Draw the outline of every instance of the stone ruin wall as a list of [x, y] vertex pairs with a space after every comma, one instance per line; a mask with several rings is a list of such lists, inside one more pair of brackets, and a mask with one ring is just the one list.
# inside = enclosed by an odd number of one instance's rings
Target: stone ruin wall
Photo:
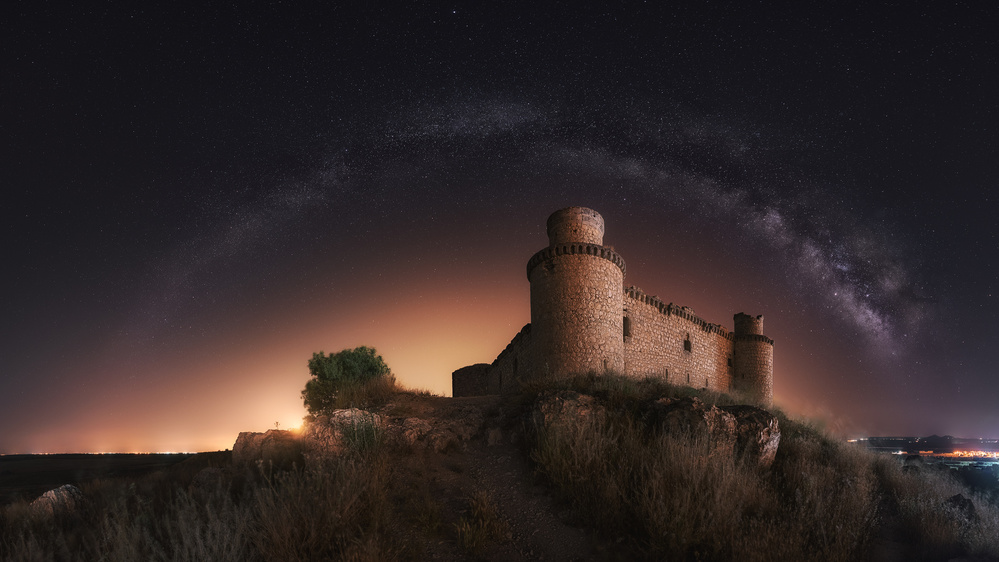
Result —
[[625, 374], [635, 377], [652, 377], [664, 379], [673, 384], [724, 392], [730, 390], [734, 369], [733, 335], [727, 330], [716, 324], [709, 323], [698, 317], [689, 308], [665, 303], [656, 297], [647, 295], [633, 287], [624, 289], [624, 321], [628, 326], [628, 335], [624, 335]]

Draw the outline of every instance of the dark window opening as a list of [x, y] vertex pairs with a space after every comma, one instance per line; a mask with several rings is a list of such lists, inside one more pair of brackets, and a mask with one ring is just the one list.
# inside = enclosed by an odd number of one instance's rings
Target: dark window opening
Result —
[[629, 317], [625, 316], [623, 319], [623, 335], [625, 339], [631, 336], [631, 321]]
[[689, 352], [693, 351], [692, 350], [692, 345], [688, 335], [684, 342], [684, 351]]
[[732, 367], [733, 366], [733, 362], [731, 357], [728, 357], [727, 360], [727, 365], [728, 367]]
[[687, 383], [689, 386], [690, 382], [690, 373], [687, 373]]

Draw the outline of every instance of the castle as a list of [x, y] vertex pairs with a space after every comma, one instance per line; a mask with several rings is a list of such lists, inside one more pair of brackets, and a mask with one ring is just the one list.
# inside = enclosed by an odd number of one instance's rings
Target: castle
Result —
[[570, 207], [554, 212], [547, 220], [548, 246], [527, 260], [527, 274], [530, 284], [531, 323], [525, 326], [491, 364], [478, 364], [456, 370], [451, 377], [454, 397], [504, 393], [516, 389], [520, 382], [535, 377], [559, 377], [594, 372], [614, 372], [637, 378], [654, 377], [676, 384], [725, 392], [737, 390], [764, 404], [773, 401], [773, 340], [763, 334], [763, 317], [739, 313], [734, 315], [734, 332], [700, 318], [689, 308], [667, 303], [634, 287], [624, 288], [625, 262], [612, 248], [603, 245], [604, 221], [600, 213], [584, 207]]

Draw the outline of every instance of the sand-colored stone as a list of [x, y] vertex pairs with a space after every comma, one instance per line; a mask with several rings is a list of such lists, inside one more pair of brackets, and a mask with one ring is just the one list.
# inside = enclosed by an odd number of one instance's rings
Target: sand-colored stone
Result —
[[549, 244], [528, 260], [527, 273], [530, 284], [531, 323], [525, 326], [490, 365], [479, 364], [457, 370], [452, 375], [454, 396], [470, 396], [508, 392], [533, 379], [590, 373], [614, 372], [638, 378], [655, 377], [677, 384], [723, 392], [738, 391], [759, 402], [769, 404], [773, 396], [773, 340], [763, 334], [763, 316], [734, 314], [734, 330], [701, 319], [688, 307], [668, 303], [635, 287], [624, 287], [625, 261], [614, 249], [603, 245], [604, 220], [596, 211], [582, 207], [571, 207], [554, 212], [547, 221]]

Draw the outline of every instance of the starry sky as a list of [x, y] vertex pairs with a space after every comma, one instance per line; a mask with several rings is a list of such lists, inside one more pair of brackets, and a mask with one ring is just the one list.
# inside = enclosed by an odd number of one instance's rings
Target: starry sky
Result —
[[217, 450], [231, 447], [238, 432], [300, 425], [308, 359], [314, 351], [374, 345], [403, 385], [449, 395], [451, 370], [492, 360], [530, 318], [526, 261], [547, 243], [544, 220], [556, 209], [577, 204], [599, 210], [606, 222], [605, 238], [628, 262], [626, 282], [730, 328], [734, 312], [766, 315], [766, 333], [775, 340], [775, 400], [787, 412], [812, 417], [843, 436], [948, 434], [964, 437], [999, 437], [999, 293], [997, 162], [999, 158], [999, 9], [989, 3], [917, 2], [879, 3], [576, 3], [478, 5], [430, 3], [352, 8], [259, 2], [244, 6], [12, 3], [0, 15], [0, 173], [3, 253], [0, 310], [0, 453]]

